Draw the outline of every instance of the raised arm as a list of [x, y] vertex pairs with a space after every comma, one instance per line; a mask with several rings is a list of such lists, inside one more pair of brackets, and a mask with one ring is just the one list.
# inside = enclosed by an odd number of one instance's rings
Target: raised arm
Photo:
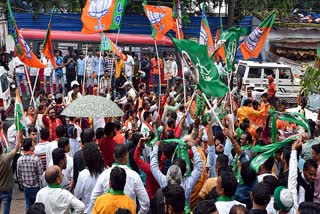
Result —
[[150, 154], [150, 159], [151, 159], [150, 163], [151, 171], [154, 177], [160, 186], [162, 188], [167, 186], [167, 180], [165, 175], [163, 175], [159, 168], [158, 157], [158, 152], [160, 141], [157, 141], [153, 147], [153, 149]]

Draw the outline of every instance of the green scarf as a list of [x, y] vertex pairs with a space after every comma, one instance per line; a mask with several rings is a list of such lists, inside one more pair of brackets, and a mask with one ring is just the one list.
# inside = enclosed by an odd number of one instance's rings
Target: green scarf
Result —
[[119, 190], [113, 190], [111, 187], [108, 191], [108, 193], [112, 194], [113, 195], [125, 195], [123, 191]]
[[222, 201], [227, 202], [235, 200], [234, 199], [234, 197], [220, 196], [217, 198], [217, 201]]
[[59, 184], [48, 184], [48, 187], [51, 188], [61, 188], [63, 187]]

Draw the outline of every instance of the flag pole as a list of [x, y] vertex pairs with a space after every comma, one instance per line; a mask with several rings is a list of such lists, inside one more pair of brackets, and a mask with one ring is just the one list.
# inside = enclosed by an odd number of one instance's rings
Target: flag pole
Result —
[[[161, 91], [161, 70], [160, 66], [159, 55], [158, 51], [157, 44], [156, 40], [154, 40], [155, 46], [156, 51], [157, 61], [159, 72], [159, 81], [158, 88], [159, 86], [158, 92], [160, 97]], [[159, 107], [160, 109], [160, 106]]]
[[223, 130], [224, 128], [220, 120], [217, 115], [213, 109], [212, 105], [211, 105], [206, 96], [203, 92], [202, 95], [204, 98], [212, 113], [218, 123], [218, 124], [221, 128]]
[[[184, 62], [181, 58], [182, 72], [183, 81], [184, 95], [184, 104], [186, 107], [186, 84], [185, 80], [184, 67]], [[180, 35], [179, 24], [178, 19], [176, 19], [176, 23], [177, 29], [178, 39], [181, 39]]]
[[[115, 78], [115, 74], [113, 75], [115, 64], [114, 66], [115, 60], [115, 54], [114, 51], [112, 57], [113, 63], [111, 71], [111, 87], [113, 87], [112, 82], [113, 84], [113, 78]], [[116, 42], [115, 43], [117, 47], [118, 41], [118, 40], [120, 32], [120, 27], [119, 27], [116, 38]]]
[[84, 62], [84, 72], [82, 86], [82, 93], [85, 94], [87, 94], [85, 92], [85, 88], [86, 74], [87, 73], [86, 70], [87, 65], [86, 64], [86, 60], [88, 48], [87, 44], [86, 47]]
[[98, 79], [98, 86], [97, 95], [99, 95], [100, 87], [100, 77], [99, 73], [101, 68], [101, 50], [100, 50], [98, 62], [99, 63], [98, 68], [98, 73], [97, 71]]
[[190, 109], [191, 105], [195, 96], [196, 91], [196, 89], [193, 93], [189, 103], [186, 109], [186, 114]]
[[29, 73], [28, 73], [26, 65], [24, 63], [25, 72], [27, 79], [28, 83], [31, 96], [31, 99], [35, 104], [35, 100], [31, 85], [30, 78], [29, 77]]
[[[32, 93], [36, 92], [35, 91], [36, 86], [38, 79], [39, 73], [39, 69], [37, 69], [37, 74], [35, 80], [35, 84], [34, 84]], [[31, 99], [29, 105], [31, 105], [32, 101]], [[36, 108], [36, 103], [34, 103], [34, 107]]]
[[159, 87], [158, 91], [159, 95], [158, 93], [159, 99], [159, 110], [160, 112], [161, 105], [161, 101], [160, 97], [161, 91], [161, 71], [160, 66], [159, 55], [157, 45], [156, 39], [154, 39], [155, 47], [156, 51], [157, 61], [159, 72], [159, 80], [158, 87]]

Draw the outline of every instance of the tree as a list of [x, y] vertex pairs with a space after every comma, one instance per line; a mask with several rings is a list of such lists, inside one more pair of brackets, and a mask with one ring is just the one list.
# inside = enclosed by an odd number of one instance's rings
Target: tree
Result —
[[227, 1], [228, 5], [228, 17], [227, 21], [228, 27], [232, 27], [234, 25], [235, 15], [236, 0], [229, 0]]

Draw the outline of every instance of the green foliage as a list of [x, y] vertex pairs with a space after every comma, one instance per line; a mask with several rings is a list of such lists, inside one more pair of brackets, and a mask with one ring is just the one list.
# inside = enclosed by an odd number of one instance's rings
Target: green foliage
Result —
[[307, 95], [311, 92], [316, 92], [320, 91], [320, 67], [319, 69], [320, 62], [320, 58], [316, 59], [314, 65], [312, 66], [308, 66], [305, 72], [305, 74], [300, 83], [301, 90], [301, 94]]

